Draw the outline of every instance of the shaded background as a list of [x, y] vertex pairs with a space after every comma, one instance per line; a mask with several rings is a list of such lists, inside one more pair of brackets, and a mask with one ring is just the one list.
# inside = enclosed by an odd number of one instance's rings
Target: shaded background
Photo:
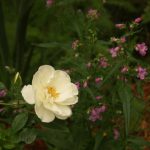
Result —
[[[78, 39], [82, 42], [86, 43], [86, 37], [88, 37], [89, 26], [95, 30], [99, 41], [106, 43], [114, 36], [118, 37], [122, 34], [115, 28], [115, 23], [124, 23], [128, 24], [138, 17], [142, 16], [143, 20], [140, 31], [138, 32], [136, 38], [139, 40], [136, 42], [145, 42], [150, 48], [150, 1], [148, 0], [54, 0], [52, 5], [48, 7], [46, 5], [46, 0], [1, 0], [0, 3], [0, 81], [4, 82], [9, 89], [10, 84], [16, 72], [19, 71], [24, 83], [29, 83], [31, 80], [34, 73], [41, 64], [49, 64], [55, 66], [55, 68], [60, 68], [66, 70], [74, 66], [79, 69], [78, 75], [72, 78], [76, 81], [82, 77], [83, 79], [87, 77], [88, 73], [84, 68], [88, 61], [94, 58], [99, 51], [95, 49], [85, 47], [79, 50], [79, 58], [74, 60], [74, 56], [78, 54], [75, 50], [72, 49], [72, 42]], [[148, 120], [149, 116], [149, 111], [146, 111], [141, 124], [141, 128], [146, 130], [139, 134], [143, 136], [148, 140], [150, 140], [150, 135], [147, 131], [149, 128], [150, 121]], [[87, 13], [90, 8], [98, 10], [99, 16], [98, 20], [91, 22], [87, 21]], [[145, 100], [149, 99], [149, 90], [150, 84], [148, 83], [144, 85]], [[149, 62], [149, 50], [148, 54], [142, 58], [135, 54], [138, 59]], [[105, 51], [109, 47], [106, 45], [99, 45], [100, 49]], [[44, 145], [41, 141], [37, 141], [33, 145], [37, 149], [36, 145]], [[87, 93], [85, 93], [85, 101], [82, 101], [85, 106], [86, 97]], [[53, 137], [48, 133], [48, 139]], [[82, 110], [86, 114], [86, 109]], [[84, 107], [81, 102], [80, 106]], [[84, 122], [83, 118], [78, 118], [82, 120]], [[27, 150], [31, 146], [27, 146]], [[84, 137], [87, 137], [86, 133]]]
[[[44, 64], [50, 64], [56, 66], [61, 66], [63, 63], [63, 61], [67, 61], [69, 54], [72, 53], [71, 42], [77, 39], [82, 41], [84, 38], [86, 26], [86, 16], [87, 12], [90, 8], [97, 9], [100, 15], [99, 19], [96, 22], [96, 27], [97, 35], [100, 40], [109, 40], [111, 36], [118, 34], [115, 29], [114, 24], [117, 23], [127, 23], [133, 20], [137, 17], [142, 16], [144, 20], [142, 27], [142, 31], [138, 35], [139, 40], [145, 41], [148, 46], [150, 45], [150, 39], [149, 41], [150, 33], [149, 25], [150, 21], [150, 0], [82, 0], [54, 0], [52, 5], [50, 7], [46, 7], [46, 0], [0, 0], [0, 63], [1, 71], [6, 72], [6, 76], [1, 74], [0, 76], [0, 80], [9, 81], [9, 77], [8, 72], [13, 73], [14, 69], [20, 72], [22, 77], [25, 82], [31, 81], [31, 76], [35, 71], [38, 66]], [[82, 51], [85, 60], [93, 57], [85, 54], [86, 49]], [[4, 66], [10, 66], [5, 69], [4, 70]], [[5, 80], [4, 76], [7, 78]]]

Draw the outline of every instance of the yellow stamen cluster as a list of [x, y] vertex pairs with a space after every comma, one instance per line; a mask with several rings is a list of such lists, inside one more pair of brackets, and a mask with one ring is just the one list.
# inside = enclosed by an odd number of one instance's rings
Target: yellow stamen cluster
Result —
[[51, 96], [52, 97], [55, 99], [59, 96], [59, 94], [54, 87], [48, 87], [47, 90], [48, 88], [48, 92]]

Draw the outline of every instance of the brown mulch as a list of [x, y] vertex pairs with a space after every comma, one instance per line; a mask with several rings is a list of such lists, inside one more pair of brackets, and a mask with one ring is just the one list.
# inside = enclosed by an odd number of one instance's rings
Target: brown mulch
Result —
[[[146, 83], [146, 85], [145, 83], [143, 87], [144, 93], [144, 99], [146, 103], [145, 109], [142, 121], [141, 122], [141, 127], [142, 131], [141, 134], [144, 138], [146, 141], [150, 142], [150, 83]], [[145, 148], [145, 150], [150, 150], [150, 147], [146, 147], [148, 148]]]

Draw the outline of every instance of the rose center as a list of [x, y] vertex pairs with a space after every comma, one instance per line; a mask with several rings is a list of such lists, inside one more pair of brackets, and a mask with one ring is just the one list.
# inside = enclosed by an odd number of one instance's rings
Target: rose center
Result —
[[55, 99], [59, 96], [59, 94], [54, 87], [48, 87], [47, 90], [48, 88], [48, 92], [51, 96], [52, 97]]

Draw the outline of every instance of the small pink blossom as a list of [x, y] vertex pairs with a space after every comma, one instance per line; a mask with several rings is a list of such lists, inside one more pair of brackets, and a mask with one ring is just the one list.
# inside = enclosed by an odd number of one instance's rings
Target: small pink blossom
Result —
[[84, 88], [88, 87], [88, 81], [86, 81], [88, 80], [84, 81], [83, 86]]
[[135, 48], [137, 52], [138, 51], [139, 52], [141, 56], [145, 56], [147, 52], [148, 48], [144, 42], [142, 43], [136, 44]]
[[118, 140], [118, 139], [120, 135], [119, 131], [117, 130], [119, 129], [115, 129], [113, 130], [114, 134], [114, 139], [117, 140]]
[[99, 108], [93, 108], [90, 113], [89, 120], [93, 122], [98, 121], [96, 120], [101, 120], [102, 118], [102, 117], [98, 109]]
[[117, 47], [111, 48], [110, 47], [109, 51], [114, 59], [115, 56], [116, 58], [120, 49], [120, 47], [118, 45]]
[[49, 7], [53, 4], [54, 0], [47, 0], [46, 2], [46, 6]]
[[143, 18], [139, 17], [135, 19], [134, 22], [135, 23], [139, 24], [142, 20], [142, 19]]
[[4, 111], [4, 108], [0, 108], [0, 113]]
[[99, 64], [102, 68], [106, 68], [109, 64], [108, 65], [108, 61], [105, 57], [101, 57], [103, 58], [100, 58]]
[[123, 66], [121, 69], [121, 73], [127, 73], [129, 69], [128, 66]]
[[107, 109], [105, 105], [102, 105], [99, 109], [99, 110], [101, 113], [106, 111]]
[[90, 114], [89, 121], [90, 119], [93, 123], [94, 122], [98, 120], [102, 120], [102, 112], [103, 114], [106, 110], [106, 106], [104, 105], [102, 105], [102, 106], [94, 108], [92, 108], [91, 112], [90, 110]]
[[97, 96], [95, 97], [97, 101], [98, 100], [102, 99], [102, 96]]
[[76, 85], [79, 90], [80, 88], [80, 82], [76, 82], [75, 85]]
[[7, 93], [8, 92], [4, 89], [3, 89], [1, 90], [0, 91], [0, 98], [5, 97]]
[[137, 76], [140, 80], [144, 80], [146, 78], [144, 77], [148, 75], [146, 68], [141, 68], [143, 67], [139, 66], [136, 68], [137, 74], [138, 72]]
[[121, 37], [120, 40], [121, 43], [125, 43], [126, 42], [126, 38], [125, 37]]
[[99, 15], [98, 16], [98, 11], [95, 9], [89, 9], [87, 15], [87, 17], [93, 19], [97, 19]]
[[104, 79], [101, 77], [97, 77], [96, 79], [95, 77], [95, 82], [98, 83], [99, 83]]
[[122, 29], [126, 27], [126, 25], [124, 24], [116, 24], [115, 27], [119, 29]]
[[73, 41], [72, 45], [72, 49], [76, 50], [79, 46], [79, 40], [74, 40], [76, 41]]

